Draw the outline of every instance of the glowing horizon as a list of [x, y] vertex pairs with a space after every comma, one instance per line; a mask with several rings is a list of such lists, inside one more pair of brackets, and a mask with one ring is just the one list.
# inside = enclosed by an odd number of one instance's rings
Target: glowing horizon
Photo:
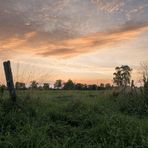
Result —
[[14, 0], [6, 0], [4, 1], [0, 0], [0, 62], [1, 60], [0, 69], [0, 82], [4, 82], [2, 62], [8, 59], [12, 61], [12, 64], [14, 73], [15, 81], [23, 81], [28, 82], [34, 79], [40, 82], [51, 82], [57, 79], [61, 79], [65, 81], [71, 79], [76, 82], [88, 83], [89, 84], [93, 83], [97, 84], [102, 82], [107, 83], [107, 82], [111, 83], [115, 66], [128, 65], [134, 69], [132, 78], [138, 83], [140, 76], [138, 72], [140, 63], [144, 61], [148, 61], [148, 8], [148, 0], [88, 0], [44, 0], [44, 4], [42, 0], [20, 0], [22, 1]]

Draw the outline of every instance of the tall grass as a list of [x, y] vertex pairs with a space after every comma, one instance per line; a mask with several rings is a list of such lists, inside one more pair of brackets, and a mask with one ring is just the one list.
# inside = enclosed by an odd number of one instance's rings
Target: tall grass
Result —
[[[148, 148], [148, 119], [146, 115], [141, 118], [136, 114], [132, 114], [126, 110], [132, 106], [125, 105], [120, 100], [128, 101], [123, 99], [125, 97], [112, 98], [110, 92], [86, 91], [34, 91], [34, 93], [28, 93], [28, 91], [20, 92], [19, 90], [18, 95], [18, 101], [19, 107], [12, 105], [8, 97], [6, 92], [3, 100], [0, 105], [0, 147], [5, 148], [5, 147], [14, 148], [83, 148]], [[127, 109], [122, 110], [121, 104]]]

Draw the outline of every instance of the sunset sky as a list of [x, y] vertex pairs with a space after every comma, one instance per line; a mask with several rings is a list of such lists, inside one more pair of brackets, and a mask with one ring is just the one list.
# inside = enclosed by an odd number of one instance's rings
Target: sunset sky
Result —
[[90, 83], [94, 83], [98, 84], [102, 82], [112, 82], [113, 73], [116, 66], [127, 65], [134, 69], [133, 74], [133, 78], [138, 84], [139, 76], [139, 66], [141, 62], [148, 61], [148, 0], [0, 0], [0, 78], [0, 82], [4, 82], [4, 74], [2, 65], [2, 61], [10, 59], [12, 61], [12, 65], [15, 81], [23, 81], [27, 83], [33, 79], [35, 79], [40, 82], [51, 82], [60, 79], [64, 80], [71, 79], [77, 82]]

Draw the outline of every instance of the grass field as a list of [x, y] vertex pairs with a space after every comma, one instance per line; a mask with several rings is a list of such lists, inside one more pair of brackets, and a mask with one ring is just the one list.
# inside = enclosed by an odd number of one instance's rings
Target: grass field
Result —
[[148, 148], [148, 118], [147, 114], [144, 110], [144, 106], [141, 106], [142, 99], [138, 98], [129, 97], [121, 96], [117, 98], [113, 97], [109, 91], [104, 92], [102, 91], [77, 91], [52, 90], [48, 91], [18, 91], [18, 100], [19, 107], [12, 104], [8, 97], [8, 95], [5, 91], [4, 97], [0, 101], [0, 148]]

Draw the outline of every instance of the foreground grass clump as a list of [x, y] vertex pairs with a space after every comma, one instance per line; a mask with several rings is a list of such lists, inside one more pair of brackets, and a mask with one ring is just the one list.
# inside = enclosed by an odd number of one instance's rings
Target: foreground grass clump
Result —
[[19, 92], [18, 105], [13, 105], [8, 98], [7, 94], [1, 101], [0, 106], [0, 147], [5, 148], [49, 148], [108, 148], [148, 148], [148, 120], [147, 116], [143, 116], [140, 118], [135, 114], [133, 115], [121, 110], [121, 100], [118, 100], [110, 98], [110, 94], [107, 92], [89, 91], [35, 91], [30, 94], [26, 91], [27, 92]]
[[126, 113], [130, 115], [144, 116], [148, 116], [148, 107], [147, 98], [142, 93], [138, 93], [134, 94], [135, 93], [128, 93], [130, 94], [126, 93], [128, 94], [121, 94], [117, 97], [115, 98], [114, 96], [113, 100], [116, 101], [117, 105], [118, 106], [120, 111]]

